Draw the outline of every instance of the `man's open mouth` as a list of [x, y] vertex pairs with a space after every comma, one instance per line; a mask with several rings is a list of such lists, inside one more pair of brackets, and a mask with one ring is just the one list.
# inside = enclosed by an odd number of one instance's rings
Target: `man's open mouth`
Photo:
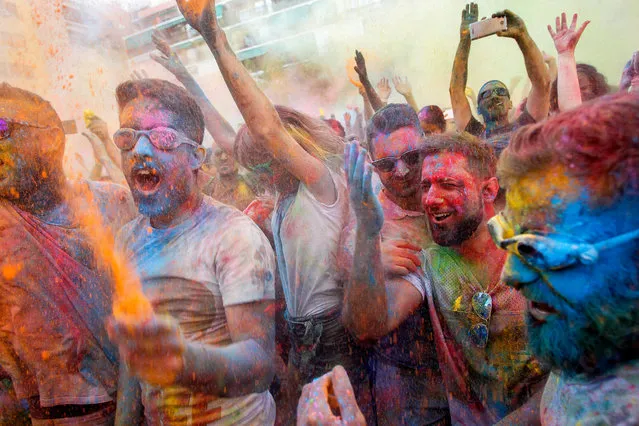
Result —
[[135, 187], [138, 191], [145, 193], [153, 193], [158, 188], [161, 178], [156, 168], [150, 167], [145, 167], [137, 169], [132, 172], [132, 176]]
[[431, 218], [434, 223], [440, 224], [444, 222], [450, 217], [452, 216], [454, 212], [450, 211], [451, 212], [442, 212], [432, 213], [434, 212], [429, 213], [429, 214]]
[[545, 303], [533, 301], [529, 301], [528, 307], [528, 311], [531, 317], [536, 321], [541, 323], [545, 322], [550, 316], [559, 313], [556, 309], [549, 305]]

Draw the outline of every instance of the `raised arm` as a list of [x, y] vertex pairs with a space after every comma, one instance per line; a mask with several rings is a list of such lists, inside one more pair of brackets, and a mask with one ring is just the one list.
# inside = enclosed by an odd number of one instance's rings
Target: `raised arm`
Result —
[[419, 112], [419, 108], [415, 99], [412, 91], [412, 87], [407, 77], [402, 78], [398, 76], [393, 77], [393, 81], [396, 91], [402, 95], [405, 98], [407, 103], [417, 112]]
[[121, 157], [120, 152], [112, 141], [110, 133], [109, 134], [107, 123], [102, 119], [94, 114], [91, 114], [85, 118], [86, 126], [89, 131], [99, 138], [102, 143], [103, 144], [107, 154], [113, 163], [119, 168], [121, 168]]
[[377, 93], [379, 96], [381, 101], [386, 105], [390, 96], [392, 92], [391, 85], [390, 87], [389, 80], [386, 78], [381, 78], [376, 87], [377, 89]]
[[574, 14], [570, 27], [568, 28], [566, 14], [562, 13], [561, 17], [556, 17], [556, 25], [555, 32], [549, 24], [548, 30], [554, 42], [558, 55], [557, 93], [559, 110], [563, 112], [581, 105], [582, 101], [576, 64], [575, 53], [575, 49], [583, 32], [591, 21], [586, 21], [577, 29], [578, 14]]
[[409, 283], [401, 278], [385, 281], [381, 251], [380, 234], [383, 223], [383, 210], [371, 186], [372, 166], [366, 163], [366, 150], [359, 148], [355, 143], [346, 147], [345, 166], [351, 201], [357, 220], [355, 238], [355, 245], [351, 275], [345, 288], [344, 303], [342, 315], [346, 327], [361, 340], [378, 339], [399, 326], [422, 302], [422, 297], [418, 290]]
[[374, 114], [375, 112], [368, 98], [366, 91], [363, 86], [358, 86], [358, 90], [363, 100], [364, 108], [364, 115], [365, 123], [367, 123]]
[[94, 152], [95, 159], [106, 169], [108, 174], [114, 183], [126, 186], [126, 179], [121, 169], [115, 164], [107, 153], [106, 146], [93, 135], [87, 132], [83, 132], [82, 135], [90, 142]]
[[364, 57], [361, 52], [356, 50], [355, 60], [357, 65], [354, 68], [359, 77], [360, 82], [365, 90], [367, 98], [370, 104], [374, 111], [381, 109], [386, 104], [381, 99], [373, 87], [368, 77], [366, 65]]
[[465, 130], [472, 117], [470, 105], [466, 96], [466, 88], [468, 76], [468, 63], [470, 52], [471, 43], [470, 32], [470, 24], [478, 21], [478, 7], [476, 3], [469, 3], [462, 11], [462, 17], [460, 29], [460, 41], [454, 59], [449, 90], [454, 117], [457, 130], [461, 131]]
[[493, 14], [493, 18], [498, 17], [506, 17], [508, 30], [497, 32], [497, 36], [511, 38], [515, 39], [523, 55], [528, 76], [532, 84], [532, 88], [528, 96], [527, 107], [528, 112], [537, 122], [547, 118], [550, 105], [550, 77], [541, 52], [530, 36], [526, 28], [524, 21], [510, 10], [503, 10], [505, 11]]
[[303, 183], [320, 202], [331, 204], [337, 199], [337, 193], [329, 169], [320, 161], [305, 151], [286, 130], [271, 102], [259, 88], [248, 72], [237, 58], [228, 43], [225, 33], [218, 25], [214, 0], [203, 0], [197, 3], [187, 0], [178, 0], [178, 6], [189, 24], [201, 34], [211, 50], [226, 83], [243, 117], [254, 140], [265, 148], [290, 174]]
[[153, 42], [160, 53], [152, 52], [150, 57], [161, 65], [174, 75], [193, 97], [196, 102], [203, 112], [206, 128], [213, 138], [216, 144], [231, 156], [233, 156], [233, 147], [236, 133], [230, 124], [217, 110], [210, 101], [200, 86], [181, 61], [178, 55], [171, 48], [168, 42], [164, 39], [160, 33], [156, 31], [152, 36]]

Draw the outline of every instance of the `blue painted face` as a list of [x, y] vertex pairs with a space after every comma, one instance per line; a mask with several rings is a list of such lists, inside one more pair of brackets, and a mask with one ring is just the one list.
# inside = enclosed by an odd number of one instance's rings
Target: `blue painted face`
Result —
[[504, 212], [506, 233], [515, 240], [524, 235], [535, 234], [550, 238], [545, 243], [531, 244], [518, 244], [517, 248], [507, 247], [510, 251], [503, 273], [503, 279], [508, 285], [518, 288], [528, 300], [527, 318], [530, 346], [539, 358], [568, 373], [601, 372], [623, 357], [630, 333], [636, 333], [638, 317], [635, 313], [639, 296], [639, 281], [637, 277], [637, 256], [639, 249], [639, 240], [635, 239], [616, 246], [600, 250], [593, 260], [591, 252], [576, 261], [571, 261], [567, 243], [596, 243], [639, 229], [639, 197], [627, 197], [608, 207], [593, 208], [584, 192], [576, 197], [565, 195], [555, 188], [547, 191], [537, 205], [509, 198], [507, 208]]
[[[199, 193], [194, 170], [200, 168], [204, 157], [204, 149], [183, 144], [172, 150], [162, 150], [155, 147], [147, 136], [141, 135], [132, 150], [121, 151], [122, 167], [133, 197], [141, 214], [152, 218], [161, 218], [170, 220], [190, 198]], [[155, 100], [146, 98], [138, 98], [127, 104], [120, 114], [121, 128], [129, 128], [137, 130], [148, 130], [160, 127], [167, 127], [181, 132], [177, 115], [157, 105]]]

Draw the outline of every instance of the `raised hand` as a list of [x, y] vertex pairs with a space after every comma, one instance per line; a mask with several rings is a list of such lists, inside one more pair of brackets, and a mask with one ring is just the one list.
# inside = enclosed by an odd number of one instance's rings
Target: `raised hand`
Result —
[[345, 125], [348, 126], [350, 126], [351, 122], [351, 118], [352, 118], [351, 114], [349, 112], [345, 112], [343, 116]]
[[[590, 22], [591, 21], [586, 21], [577, 29], [578, 14], [574, 14], [570, 27], [568, 28], [566, 14], [562, 12], [561, 17], [556, 17], [555, 30], [554, 32], [551, 25], [546, 26], [554, 42], [558, 54], [573, 53], [573, 54], [583, 32]], [[507, 25], [511, 25], [509, 21]]]
[[161, 65], [174, 75], [178, 76], [182, 76], [189, 73], [186, 68], [179, 58], [179, 56], [173, 51], [168, 42], [159, 31], [154, 31], [152, 35], [152, 40], [159, 53], [153, 52], [149, 55], [152, 59]]
[[388, 240], [382, 242], [381, 246], [384, 271], [387, 275], [398, 275], [403, 276], [415, 271], [422, 265], [419, 256], [421, 248], [403, 240]]
[[475, 3], [468, 3], [462, 11], [462, 19], [460, 27], [460, 38], [470, 37], [470, 25], [478, 21], [479, 12], [478, 9], [478, 5]]
[[522, 18], [521, 18], [510, 10], [506, 9], [506, 10], [493, 14], [491, 18], [497, 18], [506, 17], [507, 21], [507, 30], [497, 32], [497, 36], [518, 39], [528, 34], [527, 29], [525, 23]]
[[358, 221], [358, 228], [364, 229], [368, 235], [375, 236], [379, 233], [382, 227], [384, 219], [383, 211], [380, 203], [372, 188], [371, 179], [373, 171], [372, 166], [366, 162], [367, 151], [354, 143], [350, 143], [345, 148], [345, 159], [344, 164], [349, 190], [350, 200]]
[[159, 386], [173, 385], [184, 369], [184, 355], [186, 348], [186, 341], [181, 332], [178, 325], [173, 319], [153, 317], [145, 322], [133, 323], [119, 321], [112, 318], [107, 324], [107, 329], [110, 339], [118, 346], [121, 357], [128, 367], [131, 373], [148, 383]]
[[412, 94], [412, 87], [410, 83], [409, 82], [407, 77], [402, 78], [398, 76], [394, 76], [396, 77], [393, 77], [393, 83], [397, 92], [405, 96]]
[[297, 410], [297, 426], [304, 426], [318, 425], [326, 426], [366, 426], [364, 417], [356, 402], [353, 389], [348, 376], [343, 367], [335, 366], [332, 371], [316, 379], [311, 383], [304, 386]]
[[219, 30], [216, 13], [215, 0], [177, 0], [177, 4], [180, 11], [190, 26], [199, 32], [209, 41], [211, 41], [210, 37], [214, 37], [217, 30]]
[[97, 116], [92, 115], [87, 126], [87, 129], [101, 140], [103, 141], [110, 140], [110, 136], [107, 124], [104, 120]]
[[378, 95], [383, 102], [387, 102], [392, 90], [389, 83], [389, 80], [385, 78], [381, 78], [376, 87]]
[[360, 82], [362, 82], [368, 79], [366, 65], [364, 57], [361, 52], [356, 50], [355, 60], [356, 64], [355, 68], [354, 69], [358, 75], [360, 80]]
[[149, 78], [148, 77], [148, 75], [145, 70], [141, 69], [143, 70], [137, 71], [138, 70], [133, 70], [130, 75], [131, 80], [136, 80], [134, 81], [145, 79]]

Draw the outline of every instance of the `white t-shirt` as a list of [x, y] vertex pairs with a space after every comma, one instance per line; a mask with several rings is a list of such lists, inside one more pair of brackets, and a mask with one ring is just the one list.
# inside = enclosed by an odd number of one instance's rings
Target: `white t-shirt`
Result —
[[305, 185], [300, 183], [294, 200], [283, 218], [280, 233], [282, 248], [286, 262], [288, 285], [283, 288], [286, 300], [288, 313], [293, 317], [303, 317], [321, 314], [342, 305], [344, 273], [338, 265], [338, 258], [345, 249], [344, 239], [349, 237], [344, 235], [347, 224], [355, 218], [351, 213], [345, 178], [341, 175], [330, 171], [337, 194], [337, 200], [330, 206], [317, 201]]
[[[156, 229], [151, 227], [148, 217], [140, 216], [125, 226], [118, 235], [118, 244], [130, 253], [141, 279], [144, 293], [150, 300], [157, 315], [169, 315], [177, 320], [186, 340], [224, 347], [232, 343], [223, 307], [265, 300], [274, 300], [274, 255], [267, 239], [255, 224], [239, 211], [205, 196], [202, 204], [190, 218], [172, 228]], [[177, 386], [159, 388], [142, 383], [142, 399], [149, 424], [180, 425], [191, 424], [224, 425], [273, 424], [275, 416], [274, 400], [268, 391], [234, 398], [221, 398], [196, 392]]]

